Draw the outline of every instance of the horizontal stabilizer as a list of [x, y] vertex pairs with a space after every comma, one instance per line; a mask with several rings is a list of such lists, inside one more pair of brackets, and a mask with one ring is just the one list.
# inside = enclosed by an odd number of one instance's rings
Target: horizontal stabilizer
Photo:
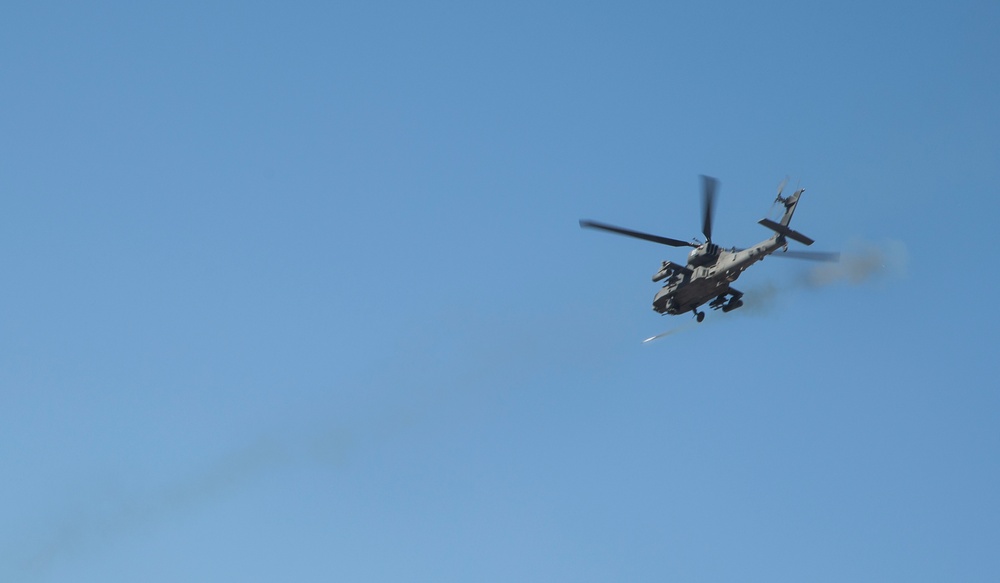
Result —
[[798, 232], [778, 223], [766, 218], [759, 220], [758, 223], [770, 229], [783, 236], [806, 245], [810, 245], [815, 241]]

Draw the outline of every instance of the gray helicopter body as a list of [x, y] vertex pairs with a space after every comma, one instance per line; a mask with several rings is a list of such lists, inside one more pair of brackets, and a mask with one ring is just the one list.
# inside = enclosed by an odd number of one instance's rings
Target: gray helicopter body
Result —
[[785, 250], [779, 256], [835, 262], [839, 256], [835, 253], [815, 253], [786, 251], [789, 239], [808, 245], [812, 244], [813, 240], [789, 228], [789, 224], [803, 190], [799, 189], [787, 198], [781, 196], [781, 186], [776, 201], [784, 206], [783, 216], [777, 222], [764, 218], [758, 223], [776, 232], [773, 236], [749, 248], [722, 248], [711, 242], [712, 217], [717, 180], [703, 176], [703, 231], [707, 241], [703, 243], [691, 243], [591, 221], [579, 221], [582, 227], [598, 229], [671, 246], [693, 246], [685, 265], [664, 261], [660, 269], [652, 278], [653, 282], [666, 281], [654, 298], [653, 309], [660, 314], [676, 315], [691, 312], [702, 322], [705, 314], [697, 309], [707, 302], [711, 309], [721, 309], [725, 312], [741, 307], [743, 293], [731, 286], [748, 267], [779, 250]]
[[[735, 290], [731, 286], [747, 268], [785, 245], [775, 236], [749, 249], [739, 250], [719, 250], [712, 265], [693, 266], [690, 262], [683, 269], [668, 262], [654, 277], [654, 282], [659, 275], [667, 281], [654, 298], [653, 309], [662, 314], [676, 315], [697, 310], [701, 305], [711, 301], [710, 307], [727, 312], [740, 306], [742, 293]], [[692, 252], [692, 254], [702, 251], [702, 246]]]

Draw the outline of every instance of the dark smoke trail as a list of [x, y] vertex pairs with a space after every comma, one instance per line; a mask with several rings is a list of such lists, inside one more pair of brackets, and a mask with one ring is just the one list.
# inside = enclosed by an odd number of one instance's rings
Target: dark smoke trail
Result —
[[907, 264], [907, 252], [904, 244], [898, 241], [886, 241], [877, 243], [859, 240], [854, 240], [847, 245], [847, 249], [842, 253], [839, 262], [816, 264], [800, 272], [789, 282], [764, 281], [744, 289], [744, 307], [733, 313], [751, 316], [765, 315], [773, 311], [781, 294], [798, 289], [813, 290], [841, 284], [854, 286], [887, 281], [905, 276]]
[[906, 275], [907, 253], [904, 245], [897, 241], [890, 241], [875, 243], [857, 240], [849, 243], [848, 248], [842, 255], [840, 262], [817, 265], [803, 275], [800, 284], [812, 288], [822, 287], [840, 283], [856, 285], [886, 277], [898, 277]]
[[80, 508], [71, 517], [65, 517], [42, 541], [13, 561], [15, 580], [36, 579], [42, 576], [58, 562], [73, 555], [104, 545], [158, 523], [177, 513], [192, 511], [220, 497], [228, 495], [258, 478], [291, 461], [288, 452], [273, 441], [261, 439], [215, 462], [203, 471], [150, 497], [117, 499], [110, 507], [96, 511]]

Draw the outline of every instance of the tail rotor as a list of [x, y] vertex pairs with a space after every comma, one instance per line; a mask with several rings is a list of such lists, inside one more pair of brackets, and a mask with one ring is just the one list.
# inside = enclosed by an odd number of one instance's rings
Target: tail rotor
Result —
[[789, 180], [788, 175], [778, 184], [777, 194], [775, 202], [779, 202], [783, 201], [782, 193]]

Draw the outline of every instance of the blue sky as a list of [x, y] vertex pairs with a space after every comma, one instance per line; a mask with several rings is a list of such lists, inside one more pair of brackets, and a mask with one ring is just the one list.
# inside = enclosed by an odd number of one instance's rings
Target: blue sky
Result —
[[[0, 414], [0, 581], [846, 581], [995, 581], [1000, 575], [1000, 454], [995, 249], [1000, 177], [1000, 7], [994, 3], [570, 3], [109, 3], [31, 2], [8, 6], [0, 27], [0, 386], [4, 405]], [[660, 260], [684, 258], [681, 250], [578, 229], [577, 219], [592, 218], [683, 239], [699, 235], [699, 173], [722, 181], [713, 238], [725, 245], [749, 245], [770, 234], [758, 225], [783, 177], [806, 188], [794, 227], [846, 257], [832, 281], [810, 286], [814, 265], [767, 259], [740, 278], [748, 306], [734, 313], [665, 318], [650, 310]], [[876, 266], [854, 282], [843, 275], [873, 256]], [[648, 345], [641, 339], [668, 330], [676, 332]]]

